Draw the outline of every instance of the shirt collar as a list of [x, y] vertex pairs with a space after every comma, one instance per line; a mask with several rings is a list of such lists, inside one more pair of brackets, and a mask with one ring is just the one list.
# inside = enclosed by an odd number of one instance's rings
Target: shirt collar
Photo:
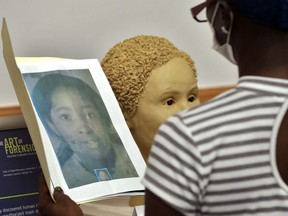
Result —
[[237, 86], [237, 88], [242, 88], [249, 89], [255, 91], [277, 95], [281, 95], [285, 97], [288, 97], [288, 80], [286, 79], [272, 78], [268, 77], [252, 76], [244, 76], [239, 79]]

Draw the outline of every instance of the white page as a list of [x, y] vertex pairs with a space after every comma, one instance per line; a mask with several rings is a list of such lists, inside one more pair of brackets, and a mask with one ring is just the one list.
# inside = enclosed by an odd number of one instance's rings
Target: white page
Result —
[[[137, 146], [131, 135], [116, 99], [103, 71], [102, 70], [99, 63], [96, 59], [92, 60], [52, 60], [42, 62], [38, 58], [38, 61], [32, 62], [19, 62], [18, 66], [25, 78], [26, 88], [30, 83], [30, 87], [34, 85], [29, 76], [34, 78], [50, 71], [57, 73], [60, 71], [64, 74], [71, 74], [71, 76], [82, 77], [86, 77], [82, 74], [89, 72], [93, 80], [85, 79], [90, 82], [91, 87], [95, 82], [97, 90], [98, 90], [110, 116], [113, 124], [138, 174], [138, 177], [117, 179], [103, 182], [98, 182], [69, 189], [62, 174], [61, 168], [58, 162], [55, 151], [43, 124], [38, 115], [37, 118], [38, 124], [40, 128], [42, 139], [45, 140], [44, 150], [48, 162], [49, 160], [48, 168], [53, 171], [50, 172], [51, 184], [54, 186], [61, 186], [66, 194], [79, 202], [86, 200], [94, 199], [96, 190], [99, 197], [135, 190], [143, 190], [143, 187], [140, 182], [144, 172], [145, 167], [145, 163]], [[75, 175], [77, 174], [77, 170], [75, 170]]]
[[[9, 73], [11, 79], [21, 107], [22, 112], [36, 149], [41, 166], [51, 194], [55, 186], [61, 186], [66, 194], [70, 196], [75, 201], [79, 203], [90, 201], [90, 200], [106, 198], [110, 195], [118, 195], [124, 191], [127, 196], [127, 192], [143, 190], [144, 189], [140, 181], [143, 175], [145, 168], [145, 163], [138, 148], [131, 135], [112, 90], [100, 66], [98, 60], [69, 60], [38, 58], [26, 61], [19, 61], [20, 71], [16, 63], [5, 19], [4, 18], [1, 33], [3, 45], [3, 54]], [[40, 79], [39, 75], [52, 71], [57, 74], [69, 72], [71, 76], [86, 74], [86, 80], [81, 80], [87, 85], [94, 86], [94, 90], [96, 89], [101, 97], [102, 105], [94, 110], [100, 109], [105, 103], [106, 111], [102, 112], [100, 119], [108, 113], [109, 119], [108, 126], [112, 122], [114, 133], [111, 138], [120, 138], [120, 145], [114, 145], [114, 141], [108, 142], [113, 148], [117, 147], [117, 151], [110, 155], [112, 159], [106, 161], [115, 161], [115, 166], [113, 171], [105, 168], [113, 179], [106, 181], [95, 181], [95, 176], [98, 171], [93, 174], [93, 181], [87, 184], [83, 184], [71, 187], [67, 183], [67, 173], [76, 178], [81, 177], [80, 170], [76, 167], [68, 166], [73, 172], [67, 172], [63, 175], [64, 172], [55, 148], [55, 141], [51, 136], [52, 128], [48, 133], [46, 120], [51, 118], [44, 118], [40, 119], [39, 112], [35, 112], [35, 108], [32, 102], [30, 92], [35, 86], [32, 78]], [[113, 176], [113, 172], [123, 174], [121, 171], [124, 167], [126, 171], [136, 171], [127, 178], [126, 174], [122, 176]], [[126, 157], [117, 157], [118, 152], [124, 153], [121, 156], [129, 155]], [[92, 157], [83, 157], [79, 162], [84, 161]], [[98, 148], [103, 148], [110, 145], [99, 145]], [[47, 87], [48, 90], [55, 84], [53, 83]], [[44, 107], [46, 106], [46, 101], [43, 101]], [[127, 167], [128, 162], [133, 165]], [[87, 70], [89, 75], [87, 80]], [[69, 144], [77, 143], [73, 141]], [[75, 145], [78, 146], [87, 146], [85, 145]], [[110, 154], [110, 146], [108, 149]], [[26, 77], [24, 82], [23, 77]], [[102, 133], [103, 137], [106, 134]], [[59, 125], [55, 124], [54, 127]], [[49, 111], [49, 114], [53, 113]], [[94, 143], [89, 141], [88, 143]]]

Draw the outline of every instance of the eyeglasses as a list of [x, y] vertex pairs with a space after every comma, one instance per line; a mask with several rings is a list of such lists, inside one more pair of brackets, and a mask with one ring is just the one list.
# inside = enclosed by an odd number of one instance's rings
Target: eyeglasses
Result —
[[194, 19], [198, 22], [208, 22], [207, 17], [205, 11], [207, 11], [203, 9], [205, 9], [217, 0], [208, 0], [204, 2], [192, 8], [191, 7], [191, 12]]

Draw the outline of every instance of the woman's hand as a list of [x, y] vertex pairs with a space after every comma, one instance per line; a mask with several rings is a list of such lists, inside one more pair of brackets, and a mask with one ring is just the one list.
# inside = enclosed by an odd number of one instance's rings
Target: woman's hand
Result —
[[66, 195], [64, 194], [62, 189], [59, 187], [55, 188], [53, 196], [55, 200], [55, 203], [51, 197], [43, 174], [42, 173], [40, 178], [39, 195], [39, 200], [38, 205], [39, 215], [42, 216], [83, 216], [82, 210], [80, 208], [77, 204]]

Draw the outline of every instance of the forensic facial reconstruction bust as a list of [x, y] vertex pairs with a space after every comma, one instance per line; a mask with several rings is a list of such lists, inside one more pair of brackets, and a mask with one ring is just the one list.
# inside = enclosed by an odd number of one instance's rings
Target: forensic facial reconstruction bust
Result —
[[136, 142], [141, 144], [140, 149], [145, 160], [147, 159], [150, 149], [152, 143], [159, 126], [170, 116], [189, 107], [199, 105], [197, 81], [194, 74], [189, 65], [184, 59], [176, 58], [171, 60], [162, 66], [152, 71], [148, 81], [140, 99], [137, 111], [130, 121], [129, 125]]
[[170, 42], [166, 39], [161, 37], [140, 35], [123, 41], [117, 44], [108, 51], [101, 64], [104, 71], [110, 83], [123, 112], [127, 123], [136, 142], [145, 160], [147, 159], [155, 135], [161, 123], [174, 113], [189, 107], [199, 105], [196, 71], [193, 60], [185, 53], [177, 48]]

